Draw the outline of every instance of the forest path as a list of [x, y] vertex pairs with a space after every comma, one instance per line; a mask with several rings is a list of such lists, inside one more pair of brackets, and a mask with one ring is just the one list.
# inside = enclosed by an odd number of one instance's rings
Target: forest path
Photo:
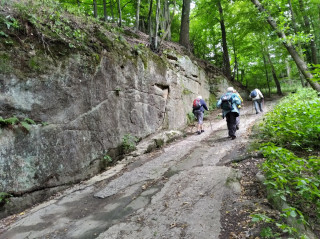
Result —
[[[157, 151], [134, 158], [134, 161], [122, 161], [107, 171], [89, 180], [76, 185], [50, 200], [20, 214], [15, 222], [7, 226], [4, 232], [0, 235], [0, 239], [43, 238], [75, 238], [79, 239], [98, 238], [114, 239], [135, 238], [168, 238], [218, 239], [221, 232], [220, 212], [225, 194], [240, 194], [241, 188], [239, 181], [242, 175], [238, 171], [223, 165], [239, 155], [245, 150], [248, 143], [252, 125], [262, 118], [263, 114], [256, 114], [252, 108], [252, 102], [245, 102], [245, 106], [241, 111], [241, 124], [235, 140], [228, 138], [226, 122], [219, 117], [220, 110], [214, 111], [205, 122], [205, 132], [200, 135], [195, 134], [195, 128], [190, 127], [186, 137], [172, 143]], [[275, 101], [265, 101], [264, 113], [273, 107]]]

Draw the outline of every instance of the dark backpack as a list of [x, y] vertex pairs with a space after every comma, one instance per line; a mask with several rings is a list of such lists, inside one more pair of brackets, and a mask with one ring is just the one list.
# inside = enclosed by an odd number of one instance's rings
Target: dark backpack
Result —
[[224, 111], [228, 111], [232, 110], [232, 94], [226, 94], [222, 96], [221, 99], [222, 103], [221, 104], [221, 109], [226, 110]]
[[257, 96], [257, 92], [258, 91], [254, 90], [250, 93], [250, 97], [253, 98], [255, 98]]
[[195, 110], [199, 110], [201, 108], [201, 104], [200, 99], [195, 99], [193, 102], [193, 109]]

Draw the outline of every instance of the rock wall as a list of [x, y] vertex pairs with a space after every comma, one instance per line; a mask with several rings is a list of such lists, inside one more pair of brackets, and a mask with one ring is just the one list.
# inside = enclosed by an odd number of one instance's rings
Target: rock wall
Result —
[[142, 138], [162, 130], [183, 129], [187, 122], [187, 115], [191, 110], [192, 101], [199, 93], [209, 104], [210, 92], [217, 95], [227, 87], [227, 81], [217, 71], [205, 69], [187, 56], [180, 55], [170, 50], [159, 56], [147, 50], [141, 53], [128, 49], [120, 51], [103, 51], [101, 55], [97, 57], [98, 63], [92, 64], [92, 58], [80, 53], [75, 53], [61, 59], [56, 65], [52, 65], [49, 72], [35, 76], [22, 77], [17, 74], [0, 74], [0, 113], [3, 118], [15, 116], [21, 119], [27, 118], [36, 121], [37, 125], [31, 125], [29, 131], [18, 125], [1, 128], [0, 139], [0, 177], [1, 185], [0, 192], [7, 192], [15, 196], [40, 192], [50, 189], [62, 187], [88, 178], [99, 172], [102, 157], [107, 154], [115, 157], [121, 153], [118, 148], [126, 134]]

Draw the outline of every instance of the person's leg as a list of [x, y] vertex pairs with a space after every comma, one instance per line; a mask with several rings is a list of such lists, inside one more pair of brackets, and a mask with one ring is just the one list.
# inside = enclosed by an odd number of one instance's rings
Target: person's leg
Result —
[[197, 133], [200, 134], [201, 134], [203, 127], [203, 114], [204, 116], [203, 112], [198, 112], [197, 114], [198, 124]]
[[254, 102], [254, 105], [255, 109], [257, 115], [259, 112], [258, 107], [259, 109], [258, 102], [257, 100], [252, 101]]
[[263, 112], [262, 105], [262, 99], [260, 99], [259, 102], [259, 106], [260, 112]]
[[228, 131], [229, 129], [229, 134], [233, 140], [234, 139], [236, 138], [235, 132], [236, 134], [236, 123], [237, 113], [233, 112], [230, 112], [229, 115], [229, 126]]
[[240, 120], [240, 116], [236, 117], [236, 129], [239, 130]]

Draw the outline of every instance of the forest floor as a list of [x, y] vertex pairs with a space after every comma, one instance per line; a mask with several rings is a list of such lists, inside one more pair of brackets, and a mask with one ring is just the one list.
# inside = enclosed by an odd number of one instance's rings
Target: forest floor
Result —
[[264, 114], [272, 108], [276, 101], [265, 101], [264, 113], [257, 114], [253, 111], [251, 102], [246, 102], [241, 114], [241, 124], [234, 141], [227, 137], [227, 129], [225, 120], [221, 119], [220, 110], [213, 111], [205, 120], [205, 132], [200, 135], [195, 134], [195, 126], [190, 126], [186, 129], [185, 137], [166, 145], [162, 149], [127, 160], [120, 161], [108, 170], [92, 179], [74, 186], [49, 200], [19, 214], [11, 216], [1, 220], [0, 238], [65, 238], [113, 238], [117, 239], [126, 238], [206, 238], [223, 239], [248, 238], [255, 239], [260, 238], [260, 230], [264, 225], [253, 224], [250, 217], [251, 213], [261, 213], [265, 212], [274, 217], [278, 217], [278, 212], [269, 205], [264, 189], [256, 176], [259, 171], [258, 166], [264, 159], [249, 151], [252, 141], [252, 126], [262, 119]]

